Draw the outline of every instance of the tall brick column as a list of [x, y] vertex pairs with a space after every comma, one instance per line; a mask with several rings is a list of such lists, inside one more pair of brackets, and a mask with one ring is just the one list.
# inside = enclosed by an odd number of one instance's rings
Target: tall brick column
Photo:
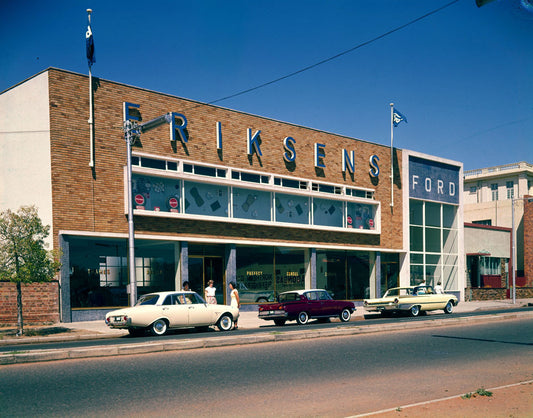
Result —
[[524, 241], [524, 274], [526, 278], [527, 287], [533, 287], [533, 196], [524, 196], [524, 212], [523, 219]]

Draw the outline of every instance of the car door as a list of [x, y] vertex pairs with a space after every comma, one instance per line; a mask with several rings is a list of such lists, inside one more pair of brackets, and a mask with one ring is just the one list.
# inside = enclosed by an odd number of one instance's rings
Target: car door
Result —
[[189, 314], [185, 299], [183, 294], [177, 293], [168, 295], [163, 302], [161, 309], [164, 316], [168, 318], [169, 322], [169, 327], [174, 328], [185, 327], [189, 325]]
[[330, 295], [325, 291], [317, 291], [317, 295], [321, 305], [321, 314], [324, 316], [334, 316], [339, 314], [339, 309], [337, 306], [337, 302], [331, 299]]
[[205, 302], [197, 293], [191, 293], [186, 295], [191, 303], [187, 303], [186, 307], [187, 307], [189, 322], [189, 326], [202, 326], [214, 324], [217, 320], [216, 315], [216, 311], [220, 311], [220, 308], [217, 308], [218, 305], [210, 305]]
[[319, 292], [315, 291], [304, 292], [304, 298], [306, 298], [307, 311], [311, 317], [318, 317], [324, 315], [323, 310], [323, 305], [319, 298]]

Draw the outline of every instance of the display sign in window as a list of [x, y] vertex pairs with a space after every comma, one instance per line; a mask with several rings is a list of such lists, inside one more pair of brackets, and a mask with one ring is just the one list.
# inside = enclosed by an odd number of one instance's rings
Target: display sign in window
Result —
[[185, 181], [185, 213], [191, 214], [211, 216], [228, 217], [228, 187], [214, 184], [191, 182]]
[[144, 175], [132, 174], [132, 191], [133, 205], [134, 209], [142, 210], [174, 212], [178, 213], [181, 211], [179, 206], [180, 198], [181, 181], [177, 179], [143, 176]]
[[271, 221], [271, 193], [269, 192], [233, 187], [233, 218], [260, 220], [267, 221]]

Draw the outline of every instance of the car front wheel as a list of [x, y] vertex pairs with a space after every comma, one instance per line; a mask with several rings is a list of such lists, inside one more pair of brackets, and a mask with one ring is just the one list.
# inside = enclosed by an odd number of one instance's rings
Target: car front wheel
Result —
[[413, 317], [415, 317], [419, 315], [420, 311], [420, 307], [417, 305], [413, 306], [412, 306], [410, 310], [410, 315]]
[[308, 323], [309, 319], [309, 317], [308, 313], [303, 311], [304, 312], [300, 312], [297, 317], [297, 323], [300, 325], [304, 325]]
[[161, 336], [165, 334], [167, 332], [168, 328], [168, 323], [163, 319], [157, 319], [157, 320], [153, 322], [150, 328], [151, 333], [156, 336]]
[[233, 320], [231, 316], [228, 314], [223, 314], [220, 318], [217, 323], [217, 326], [220, 331], [228, 331], [232, 328], [233, 324]]
[[449, 300], [444, 309], [444, 313], [447, 314], [451, 314], [453, 311], [453, 303], [450, 301]]
[[339, 316], [340, 320], [343, 322], [347, 322], [350, 320], [351, 316], [351, 312], [348, 308], [344, 308], [346, 309], [343, 309]]

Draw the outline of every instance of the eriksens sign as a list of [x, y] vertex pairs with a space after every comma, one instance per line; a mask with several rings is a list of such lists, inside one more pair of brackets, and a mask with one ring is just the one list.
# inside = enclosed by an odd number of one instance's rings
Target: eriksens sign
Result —
[[[184, 144], [188, 142], [188, 138], [186, 134], [187, 120], [184, 114], [173, 112], [170, 124], [170, 135], [171, 141], [181, 140]], [[254, 154], [262, 156], [260, 136], [261, 131], [257, 130], [254, 134], [249, 127], [246, 132], [246, 149], [248, 157]], [[296, 148], [296, 141], [293, 137], [287, 136], [282, 141], [284, 151], [283, 158], [287, 163], [294, 163], [297, 155]], [[355, 152], [351, 150], [342, 149], [342, 170], [345, 174], [348, 170], [352, 175], [355, 171]], [[325, 144], [315, 143], [314, 148], [313, 164], [315, 168], [321, 169], [326, 167], [325, 160]], [[124, 121], [129, 120], [140, 121], [139, 111], [140, 105], [132, 103], [124, 102], [123, 107]], [[374, 154], [369, 157], [369, 167], [368, 172], [371, 177], [377, 178], [380, 173], [379, 162], [380, 158]], [[221, 122], [216, 122], [216, 146], [218, 150], [222, 150], [222, 129]]]
[[410, 198], [420, 199], [433, 201], [454, 204], [459, 204], [459, 181], [460, 167], [450, 165], [434, 161], [427, 160], [409, 155], [409, 194]]

